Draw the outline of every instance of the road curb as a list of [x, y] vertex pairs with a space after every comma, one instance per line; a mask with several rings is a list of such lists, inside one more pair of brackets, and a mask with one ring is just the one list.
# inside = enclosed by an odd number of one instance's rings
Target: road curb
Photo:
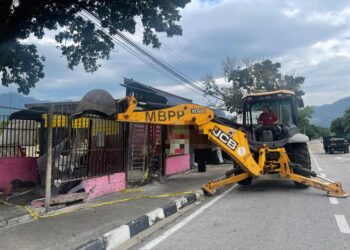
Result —
[[204, 194], [202, 190], [198, 190], [192, 194], [187, 195], [175, 200], [172, 202], [162, 207], [153, 210], [137, 218], [132, 220], [127, 223], [104, 234], [96, 239], [87, 242], [77, 247], [76, 250], [97, 250], [114, 249], [121, 245], [136, 235], [145, 230], [151, 227], [160, 221], [176, 213], [185, 207], [193, 203], [201, 198]]
[[29, 214], [24, 214], [22, 215], [16, 216], [11, 218], [7, 218], [4, 220], [1, 219], [0, 222], [0, 229], [3, 229], [10, 226], [16, 225], [18, 224], [27, 222], [32, 220]]

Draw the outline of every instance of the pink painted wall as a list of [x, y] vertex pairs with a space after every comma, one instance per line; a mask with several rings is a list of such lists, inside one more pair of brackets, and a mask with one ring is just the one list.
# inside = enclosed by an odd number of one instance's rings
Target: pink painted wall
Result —
[[166, 159], [166, 175], [172, 175], [172, 174], [184, 172], [190, 169], [190, 155], [188, 154], [185, 155], [171, 156]]
[[189, 154], [190, 142], [189, 140], [190, 134], [189, 126], [167, 126], [168, 130], [168, 138], [166, 144], [168, 144], [170, 148], [166, 149], [166, 154], [170, 156], [171, 155], [180, 155]]
[[87, 179], [83, 180], [84, 187], [85, 191], [88, 195], [88, 199], [92, 199], [95, 198], [111, 193], [118, 192], [126, 188], [125, 177], [125, 173], [116, 173], [114, 174], [109, 176], [105, 176], [94, 178]]
[[14, 180], [17, 179], [23, 181], [30, 181], [36, 184], [38, 176], [37, 163], [37, 158], [31, 157], [8, 157], [10, 158], [4, 157], [6, 158], [0, 158], [0, 189], [2, 189], [8, 185]]

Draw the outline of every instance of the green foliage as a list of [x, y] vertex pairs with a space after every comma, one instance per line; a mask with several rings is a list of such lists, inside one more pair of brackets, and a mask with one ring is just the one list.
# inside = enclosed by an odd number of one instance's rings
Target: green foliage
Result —
[[312, 107], [306, 106], [305, 108], [301, 109], [298, 110], [298, 115], [299, 127], [300, 131], [306, 134], [310, 139], [314, 139], [329, 135], [330, 133], [329, 129], [318, 126], [316, 126], [312, 124], [310, 124], [310, 118], [312, 117], [313, 111]]
[[331, 132], [335, 133], [335, 135], [342, 136], [344, 133], [343, 119], [344, 118], [340, 117], [332, 121], [331, 126], [330, 128]]
[[39, 57], [35, 45], [25, 45], [21, 44], [17, 41], [13, 41], [11, 42], [6, 42], [0, 43], [0, 72], [2, 85], [7, 87], [12, 83], [16, 83], [18, 86], [17, 91], [24, 94], [28, 94], [31, 88], [35, 87], [35, 83], [44, 77], [43, 68], [44, 57]]
[[331, 129], [318, 126], [312, 125], [310, 126], [314, 126], [317, 133], [318, 133], [318, 137], [329, 136], [330, 134], [330, 130]]
[[350, 138], [350, 108], [348, 108], [345, 112], [343, 116], [335, 119], [335, 120], [332, 121], [331, 125], [330, 130], [338, 136], [341, 137], [345, 137]]
[[343, 116], [343, 119], [342, 124], [344, 128], [344, 134], [345, 134], [349, 135], [350, 133], [350, 108], [348, 108], [345, 112]]
[[245, 60], [241, 63], [239, 63], [233, 59], [228, 58], [223, 61], [223, 74], [227, 84], [220, 86], [213, 78], [210, 74], [206, 75], [203, 79], [203, 83], [205, 87], [206, 94], [218, 96], [224, 101], [221, 103], [212, 103], [212, 105], [218, 108], [224, 108], [231, 112], [236, 111], [241, 105], [241, 101], [242, 97], [245, 93], [261, 91], [269, 91], [281, 89], [293, 90], [299, 98], [305, 93], [301, 90], [301, 86], [304, 82], [305, 78], [300, 76], [294, 76], [294, 74], [283, 74], [280, 72], [281, 68], [281, 63], [278, 62], [274, 63], [270, 60], [266, 60], [259, 62], [252, 62]]
[[305, 128], [304, 134], [306, 134], [310, 139], [314, 139], [319, 138], [319, 137], [317, 133], [313, 127], [311, 126], [309, 126]]
[[309, 136], [309, 138], [314, 138], [316, 135], [315, 131], [311, 128], [309, 120], [312, 116], [313, 111], [312, 107], [306, 106], [305, 108], [301, 109], [298, 110], [298, 115], [299, 127], [300, 131]]
[[58, 43], [63, 55], [68, 60], [68, 67], [72, 69], [81, 63], [87, 72], [93, 72], [98, 70], [98, 59], [109, 59], [110, 53], [114, 46], [110, 37], [98, 30], [93, 23], [82, 18], [79, 14], [84, 10], [96, 14], [101, 21], [101, 26], [105, 28], [109, 27], [108, 32], [113, 36], [119, 31], [135, 33], [136, 23], [138, 17], [144, 29], [143, 34], [143, 43], [158, 49], [161, 45], [156, 33], [165, 33], [169, 37], [182, 34], [182, 29], [177, 23], [181, 17], [179, 11], [191, 0], [179, 0], [149, 1], [137, 0], [133, 1], [117, 0], [112, 1], [98, 0], [92, 1], [84, 0], [80, 1], [70, 0], [63, 1], [59, 0], [0, 0], [0, 74], [2, 85], [7, 86], [13, 83], [18, 84], [18, 92], [28, 94], [38, 81], [44, 77], [43, 69], [44, 57], [39, 56], [35, 44], [22, 44], [21, 40], [28, 38], [30, 33], [41, 40], [46, 30], [58, 30], [55, 38]]

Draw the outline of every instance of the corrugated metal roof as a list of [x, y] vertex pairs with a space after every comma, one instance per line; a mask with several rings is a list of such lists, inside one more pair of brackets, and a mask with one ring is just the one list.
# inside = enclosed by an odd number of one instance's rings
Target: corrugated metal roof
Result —
[[127, 88], [126, 93], [128, 96], [132, 92], [134, 93], [136, 98], [138, 101], [162, 103], [172, 105], [178, 105], [184, 103], [192, 103], [192, 100], [166, 92], [156, 88], [143, 84], [133, 80], [133, 79], [124, 78], [124, 86]]

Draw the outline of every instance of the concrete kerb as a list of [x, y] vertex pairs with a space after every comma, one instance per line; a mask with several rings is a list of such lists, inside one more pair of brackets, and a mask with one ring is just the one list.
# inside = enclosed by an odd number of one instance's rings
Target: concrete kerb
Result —
[[3, 228], [15, 225], [22, 223], [28, 222], [32, 220], [31, 216], [28, 214], [23, 214], [25, 215], [16, 216], [12, 218], [8, 218], [4, 219], [5, 220], [0, 219], [0, 229]]
[[187, 195], [175, 200], [172, 202], [162, 207], [158, 208], [130, 221], [127, 223], [104, 234], [98, 238], [85, 243], [77, 247], [76, 250], [90, 250], [94, 249], [98, 250], [101, 249], [105, 250], [114, 249], [121, 245], [131, 238], [143, 231], [154, 225], [158, 222], [174, 214], [183, 208], [195, 202], [201, 198], [204, 194], [202, 190], [198, 190], [192, 194]]
[[[12, 216], [14, 217], [4, 218], [3, 219], [0, 215], [0, 229], [15, 225], [32, 221], [36, 220], [26, 211], [25, 210], [24, 206], [20, 205], [21, 209], [23, 214]], [[54, 213], [59, 210], [64, 211], [62, 212], [66, 211], [65, 209], [79, 208], [83, 208], [86, 207], [86, 204], [79, 204], [66, 207], [68, 206], [64, 205], [59, 205], [51, 207], [49, 212], [46, 215], [50, 215]], [[45, 215], [45, 210], [45, 208], [31, 205], [28, 205], [27, 208], [28, 208], [32, 211], [37, 213], [40, 215]]]

